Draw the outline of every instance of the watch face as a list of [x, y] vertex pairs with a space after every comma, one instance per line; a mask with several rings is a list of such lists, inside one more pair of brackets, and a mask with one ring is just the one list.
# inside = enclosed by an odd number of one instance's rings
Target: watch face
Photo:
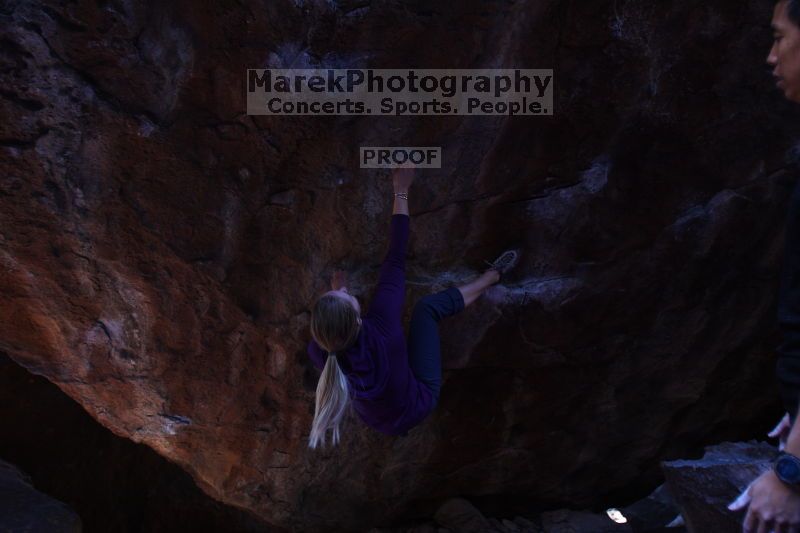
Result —
[[787, 457], [782, 457], [777, 461], [776, 470], [778, 477], [790, 483], [800, 483], [800, 464], [791, 458]]

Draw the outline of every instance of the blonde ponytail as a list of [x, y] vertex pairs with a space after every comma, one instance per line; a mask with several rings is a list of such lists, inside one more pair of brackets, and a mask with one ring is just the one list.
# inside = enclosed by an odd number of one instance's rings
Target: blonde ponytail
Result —
[[309, 448], [316, 449], [320, 443], [325, 447], [328, 430], [332, 430], [332, 444], [337, 445], [340, 441], [340, 425], [351, 403], [349, 383], [337, 360], [337, 353], [343, 352], [357, 340], [360, 324], [360, 318], [353, 306], [335, 296], [325, 295], [318, 300], [312, 312], [311, 325], [311, 333], [316, 342], [329, 353], [317, 385], [315, 399], [315, 412], [309, 438]]

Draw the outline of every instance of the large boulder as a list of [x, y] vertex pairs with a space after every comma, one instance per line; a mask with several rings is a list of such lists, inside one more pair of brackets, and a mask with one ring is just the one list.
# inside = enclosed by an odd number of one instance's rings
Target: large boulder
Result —
[[[612, 498], [635, 500], [658, 484], [660, 459], [684, 455], [710, 436], [735, 439], [766, 429], [779, 414], [773, 383], [774, 310], [786, 201], [796, 178], [783, 157], [800, 122], [774, 89], [763, 61], [770, 45], [769, 2], [528, 1], [386, 2], [291, 0], [222, 2], [171, 2], [3, 2], [0, 13], [0, 349], [29, 370], [52, 381], [114, 433], [145, 444], [186, 470], [207, 494], [290, 530], [361, 529], [431, 515], [447, 498], [462, 494], [488, 515], [511, 516], [528, 506], [588, 508]], [[412, 233], [408, 255], [407, 316], [419, 296], [472, 278], [488, 260], [510, 245], [523, 248], [521, 263], [512, 276], [459, 315], [442, 322], [444, 385], [438, 410], [404, 439], [381, 435], [348, 417], [340, 447], [316, 452], [307, 448], [317, 374], [305, 354], [310, 308], [337, 267], [351, 271], [351, 290], [367, 304], [385, 248], [392, 199], [385, 173], [357, 169], [359, 145], [443, 146], [443, 169], [421, 173], [411, 192]], [[473, 68], [499, 66], [555, 69], [556, 105], [553, 117], [257, 117], [245, 115], [244, 69], [283, 66]]]

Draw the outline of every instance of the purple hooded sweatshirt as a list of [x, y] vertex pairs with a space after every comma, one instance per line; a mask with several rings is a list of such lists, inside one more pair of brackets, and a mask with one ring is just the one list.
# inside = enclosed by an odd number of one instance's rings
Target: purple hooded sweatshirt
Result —
[[[393, 214], [391, 220], [391, 233], [389, 250], [380, 268], [378, 284], [369, 310], [362, 317], [362, 324], [355, 344], [342, 353], [337, 353], [337, 360], [349, 383], [354, 410], [367, 425], [383, 433], [391, 435], [406, 435], [408, 430], [421, 422], [431, 411], [434, 406], [433, 394], [424, 383], [417, 380], [409, 366], [406, 341], [401, 321], [405, 295], [405, 257], [409, 234], [410, 216], [403, 214]], [[308, 345], [308, 352], [314, 366], [321, 371], [329, 355], [312, 339]]]

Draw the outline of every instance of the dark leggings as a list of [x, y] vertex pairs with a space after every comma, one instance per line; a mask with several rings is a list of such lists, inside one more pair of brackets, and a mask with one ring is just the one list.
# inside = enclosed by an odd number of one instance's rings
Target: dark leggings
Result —
[[445, 290], [422, 297], [416, 304], [413, 310], [409, 326], [408, 341], [409, 365], [417, 379], [427, 385], [433, 393], [435, 399], [434, 408], [438, 403], [442, 381], [440, 338], [438, 330], [438, 322], [444, 317], [453, 315], [464, 309], [465, 305], [461, 292], [455, 287], [451, 287]]

